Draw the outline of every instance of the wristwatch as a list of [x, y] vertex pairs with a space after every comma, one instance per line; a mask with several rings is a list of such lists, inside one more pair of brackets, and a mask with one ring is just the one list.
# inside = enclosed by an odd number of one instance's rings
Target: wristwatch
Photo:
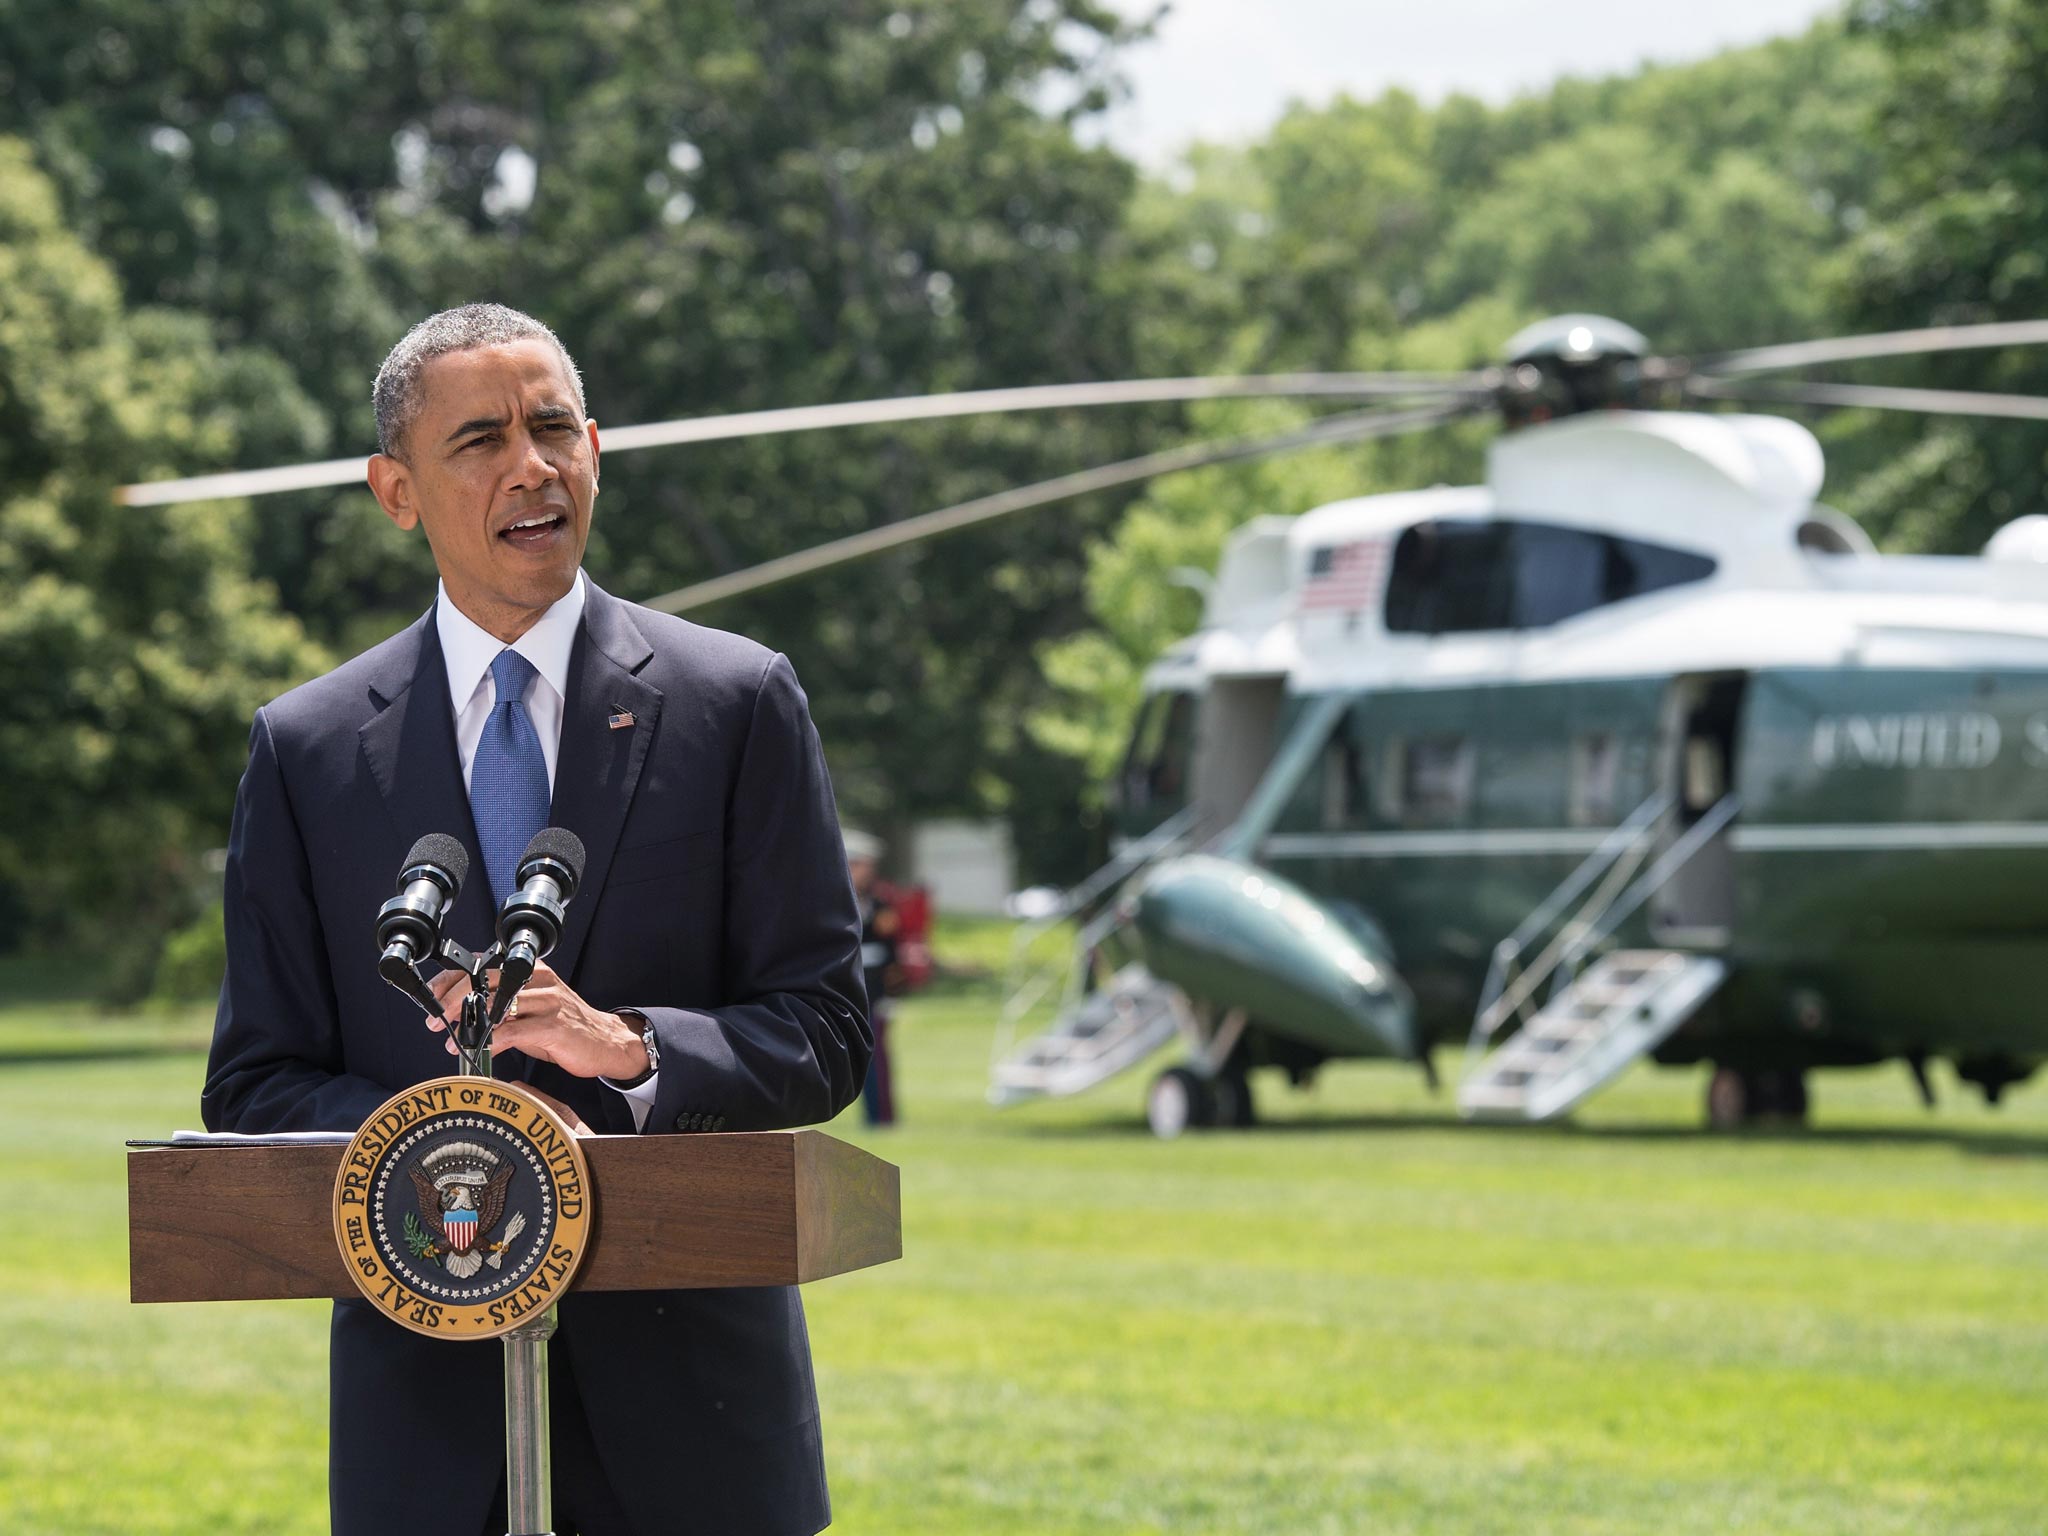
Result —
[[611, 1080], [614, 1087], [622, 1089], [638, 1087], [646, 1082], [658, 1072], [660, 1063], [658, 1041], [652, 1022], [643, 1015], [623, 1011], [621, 1017], [638, 1020], [641, 1026], [640, 1033], [648, 1064], [645, 1070], [629, 1080]]

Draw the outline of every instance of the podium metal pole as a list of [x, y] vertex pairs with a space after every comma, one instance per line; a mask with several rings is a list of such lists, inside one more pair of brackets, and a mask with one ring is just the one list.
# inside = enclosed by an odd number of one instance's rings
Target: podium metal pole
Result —
[[538, 1321], [518, 1327], [503, 1336], [504, 1354], [508, 1536], [551, 1536], [551, 1460], [547, 1342], [557, 1325], [556, 1309], [551, 1305]]
[[[552, 1479], [547, 1345], [557, 1326], [557, 1309], [551, 1305], [540, 1318], [503, 1335], [508, 1536], [552, 1536]], [[461, 1075], [492, 1077], [487, 1008], [478, 974], [464, 1000], [456, 1039]]]

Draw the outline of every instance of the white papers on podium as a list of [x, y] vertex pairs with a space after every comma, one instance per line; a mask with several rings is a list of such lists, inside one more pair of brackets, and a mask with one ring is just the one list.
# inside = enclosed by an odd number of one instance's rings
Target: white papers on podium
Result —
[[168, 1142], [128, 1143], [180, 1147], [204, 1147], [211, 1146], [234, 1147], [306, 1145], [347, 1145], [355, 1133], [343, 1131], [317, 1131], [262, 1133], [254, 1134], [176, 1130]]

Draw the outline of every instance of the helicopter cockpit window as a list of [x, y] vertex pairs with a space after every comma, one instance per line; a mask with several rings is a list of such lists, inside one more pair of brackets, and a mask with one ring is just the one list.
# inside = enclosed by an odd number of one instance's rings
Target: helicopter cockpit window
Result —
[[1431, 634], [1510, 628], [1511, 619], [1507, 525], [1494, 522], [1435, 521], [1418, 524], [1403, 532], [1396, 544], [1385, 597], [1385, 623], [1388, 631]]
[[1543, 628], [1617, 599], [1609, 594], [1611, 571], [1606, 545], [1617, 542], [1582, 530], [1530, 524], [1515, 526], [1509, 536], [1512, 543], [1513, 625], [1518, 628]]
[[1194, 743], [1196, 698], [1186, 692], [1157, 693], [1141, 707], [1121, 780], [1121, 809], [1130, 814], [1153, 814], [1161, 818], [1184, 805], [1188, 792], [1188, 771]]
[[1586, 529], [1514, 520], [1446, 520], [1416, 524], [1397, 540], [1385, 600], [1385, 626], [1393, 633], [1439, 634], [1546, 627], [1601, 606], [1706, 578], [1716, 569], [1712, 557]]
[[1622, 596], [1637, 596], [1706, 579], [1716, 568], [1716, 562], [1709, 556], [1647, 542], [1608, 537], [1612, 587], [1619, 590], [1619, 596], [1609, 596], [1608, 601], [1617, 601]]

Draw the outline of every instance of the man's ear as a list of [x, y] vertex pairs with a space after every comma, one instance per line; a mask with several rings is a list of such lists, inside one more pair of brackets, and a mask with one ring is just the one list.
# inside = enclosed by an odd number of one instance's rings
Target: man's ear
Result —
[[402, 461], [390, 455], [380, 453], [370, 457], [367, 466], [367, 480], [380, 505], [388, 517], [402, 530], [410, 532], [419, 524], [419, 515], [409, 469]]
[[591, 452], [593, 486], [597, 483], [599, 476], [600, 446], [598, 426], [593, 420], [586, 420], [585, 431]]

